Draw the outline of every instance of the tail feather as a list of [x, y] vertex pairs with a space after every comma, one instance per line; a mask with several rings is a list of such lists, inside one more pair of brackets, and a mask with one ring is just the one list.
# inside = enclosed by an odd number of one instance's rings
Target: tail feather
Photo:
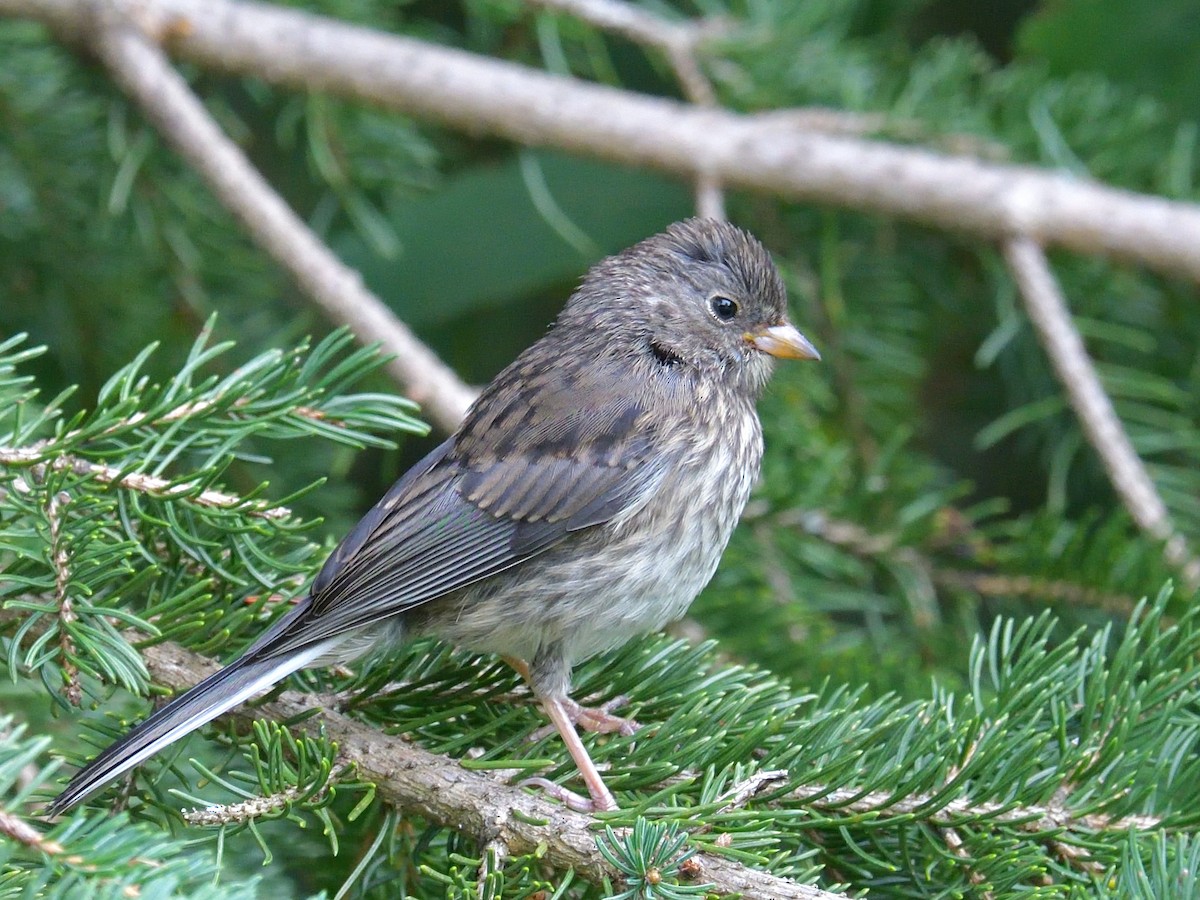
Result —
[[252, 651], [205, 679], [134, 727], [130, 732], [106, 749], [76, 774], [66, 788], [46, 809], [51, 817], [66, 811], [110, 782], [167, 746], [298, 670], [317, 660], [331, 649], [335, 641], [326, 641], [286, 655], [262, 658]]

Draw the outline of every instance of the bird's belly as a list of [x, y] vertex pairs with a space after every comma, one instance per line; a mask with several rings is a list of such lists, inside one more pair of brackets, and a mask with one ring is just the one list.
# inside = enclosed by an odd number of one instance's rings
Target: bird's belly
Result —
[[681, 616], [711, 577], [725, 543], [706, 546], [686, 535], [686, 528], [672, 529], [652, 540], [645, 534], [608, 544], [609, 552], [590, 554], [549, 553], [520, 567], [513, 575], [492, 580], [465, 594], [452, 617], [439, 614], [427, 629], [467, 649], [531, 660], [550, 644], [572, 663], [621, 645], [633, 637], [656, 629]]
[[619, 521], [568, 538], [544, 554], [461, 593], [453, 602], [439, 604], [419, 630], [434, 633], [464, 648], [532, 660], [550, 646], [570, 664], [615, 647], [681, 617], [712, 576], [756, 478], [760, 445], [756, 428], [751, 432], [747, 450], [751, 458], [722, 458], [700, 452], [671, 477], [652, 501]]

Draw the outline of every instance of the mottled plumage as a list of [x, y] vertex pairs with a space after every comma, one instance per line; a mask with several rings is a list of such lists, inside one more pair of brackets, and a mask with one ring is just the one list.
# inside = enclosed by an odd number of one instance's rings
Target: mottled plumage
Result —
[[525, 351], [484, 390], [457, 432], [402, 477], [339, 545], [315, 579], [307, 597], [237, 660], [146, 720], [80, 772], [51, 808], [66, 809], [154, 752], [301, 667], [353, 660], [372, 648], [418, 634], [433, 634], [464, 648], [503, 655], [521, 667], [580, 766], [595, 806], [614, 804], [570, 724], [605, 720], [568, 700], [571, 665], [680, 617], [712, 575], [759, 471], [763, 440], [754, 405], [769, 377], [772, 357], [816, 358], [816, 351], [786, 320], [786, 292], [767, 252], [748, 234], [724, 223], [693, 218], [594, 266], [546, 336]]

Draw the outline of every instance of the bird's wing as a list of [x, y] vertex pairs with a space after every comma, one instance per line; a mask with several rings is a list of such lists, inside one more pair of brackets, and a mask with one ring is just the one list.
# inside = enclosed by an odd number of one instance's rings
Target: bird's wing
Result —
[[[637, 397], [611, 389], [583, 404], [565, 401], [557, 392], [512, 391], [484, 398], [457, 436], [445, 442], [401, 478], [340, 544], [315, 579], [308, 607], [287, 626], [263, 637], [254, 648], [271, 656], [296, 650], [398, 614], [504, 570], [544, 551], [572, 532], [602, 523], [637, 504], [656, 488], [674, 461], [671, 453], [662, 453]], [[539, 398], [539, 408], [532, 413], [526, 405], [531, 395]]]

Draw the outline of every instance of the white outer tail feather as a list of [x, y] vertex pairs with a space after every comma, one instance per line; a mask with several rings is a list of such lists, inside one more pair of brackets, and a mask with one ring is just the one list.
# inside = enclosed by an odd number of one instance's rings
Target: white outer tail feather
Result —
[[[340, 636], [276, 659], [275, 664], [227, 696], [216, 695], [206, 704], [149, 743], [107, 762], [103, 762], [104, 753], [78, 773], [64, 792], [54, 801], [49, 810], [51, 814], [65, 811], [166, 747], [261, 692], [267, 690], [289, 675], [329, 655], [345, 638]], [[161, 712], [168, 713], [172, 708], [186, 703], [194, 688], [172, 700]], [[226, 672], [236, 667], [254, 665], [243, 656], [221, 672]], [[125, 739], [136, 738], [138, 731], [136, 727]]]

